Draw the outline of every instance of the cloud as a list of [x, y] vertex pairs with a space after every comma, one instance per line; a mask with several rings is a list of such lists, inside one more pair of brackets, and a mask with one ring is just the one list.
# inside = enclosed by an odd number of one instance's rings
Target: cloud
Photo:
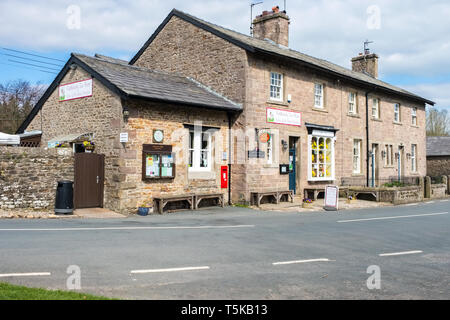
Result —
[[[380, 56], [380, 78], [393, 78], [397, 75], [418, 79], [416, 83], [420, 83], [422, 78], [450, 78], [450, 38], [447, 33], [450, 28], [450, 3], [446, 0], [415, 1], [411, 0], [396, 1], [386, 0], [318, 0], [314, 1], [287, 1], [287, 12], [291, 19], [290, 32], [290, 46], [294, 49], [350, 68], [350, 59], [363, 50], [363, 42], [367, 39], [375, 41], [369, 47]], [[118, 52], [121, 58], [133, 56], [174, 7], [214, 23], [248, 34], [250, 23], [250, 0], [198, 0], [194, 1], [170, 0], [95, 0], [1, 0], [0, 5], [0, 43], [5, 46], [45, 52], [50, 51], [97, 52], [103, 53]], [[67, 22], [74, 17], [67, 10], [71, 4], [80, 8], [80, 29], [68, 29]], [[279, 3], [283, 10], [283, 0], [270, 0], [254, 8], [254, 15]], [[431, 97], [442, 97], [444, 92], [435, 92]], [[425, 86], [416, 88], [426, 91]], [[445, 96], [441, 101], [448, 104]]]
[[427, 97], [436, 102], [436, 108], [441, 109], [447, 109], [450, 113], [450, 83], [442, 83], [440, 84], [419, 84], [413, 85], [403, 86], [405, 89], [425, 97]]

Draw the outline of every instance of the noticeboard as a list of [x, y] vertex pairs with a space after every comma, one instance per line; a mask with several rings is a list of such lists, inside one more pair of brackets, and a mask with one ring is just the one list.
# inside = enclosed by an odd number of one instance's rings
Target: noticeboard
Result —
[[328, 211], [336, 211], [338, 210], [339, 192], [339, 187], [337, 186], [326, 186], [325, 190], [324, 209]]

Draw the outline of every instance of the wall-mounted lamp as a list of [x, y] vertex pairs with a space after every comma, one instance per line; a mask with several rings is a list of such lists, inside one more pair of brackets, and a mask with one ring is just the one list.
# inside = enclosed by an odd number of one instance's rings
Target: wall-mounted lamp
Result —
[[283, 139], [282, 138], [281, 142], [283, 150], [284, 151], [286, 151], [288, 148], [288, 143]]
[[129, 121], [128, 120], [130, 114], [129, 110], [127, 106], [124, 106], [123, 109], [123, 116], [125, 121]]
[[382, 158], [384, 159], [386, 156], [386, 151], [382, 151], [381, 154]]
[[411, 158], [411, 154], [409, 153], [406, 154], [407, 159], [410, 159]]

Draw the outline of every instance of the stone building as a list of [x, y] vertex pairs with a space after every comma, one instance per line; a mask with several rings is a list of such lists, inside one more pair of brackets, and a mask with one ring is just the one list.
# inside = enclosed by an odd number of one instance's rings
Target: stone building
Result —
[[450, 137], [442, 136], [436, 137], [427, 137], [427, 175], [435, 177], [445, 175], [450, 175]]
[[[250, 202], [251, 191], [293, 190], [298, 194], [309, 188], [322, 188], [326, 185], [348, 183], [378, 186], [386, 178], [393, 176], [422, 176], [426, 174], [425, 106], [433, 102], [378, 79], [378, 55], [367, 52], [352, 59], [352, 70], [289, 49], [289, 17], [278, 9], [264, 12], [254, 20], [252, 37], [216, 25], [174, 9], [132, 59], [128, 62], [102, 56], [90, 57], [74, 54], [18, 131], [42, 130], [42, 145], [50, 147], [64, 139], [64, 135], [88, 135], [95, 144], [95, 152], [105, 154], [105, 207], [122, 212], [135, 211], [139, 204], [161, 194], [183, 194], [191, 192], [222, 192], [230, 202]], [[148, 145], [163, 145], [170, 149], [176, 160], [175, 176], [168, 179], [146, 179], [146, 158], [143, 152]], [[71, 100], [61, 96], [61, 88], [70, 83], [93, 78], [92, 90], [87, 97]], [[224, 190], [220, 171], [223, 166], [228, 166], [229, 179]], [[128, 133], [128, 142], [120, 142], [121, 133]], [[70, 141], [74, 151], [78, 143]]]

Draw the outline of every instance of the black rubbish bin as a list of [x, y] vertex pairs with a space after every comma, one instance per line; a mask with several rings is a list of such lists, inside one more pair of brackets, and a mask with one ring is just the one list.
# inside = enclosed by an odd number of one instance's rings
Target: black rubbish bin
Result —
[[58, 181], [56, 193], [55, 206], [55, 214], [73, 214], [73, 207], [74, 209], [73, 200], [73, 182], [65, 180], [63, 181]]

